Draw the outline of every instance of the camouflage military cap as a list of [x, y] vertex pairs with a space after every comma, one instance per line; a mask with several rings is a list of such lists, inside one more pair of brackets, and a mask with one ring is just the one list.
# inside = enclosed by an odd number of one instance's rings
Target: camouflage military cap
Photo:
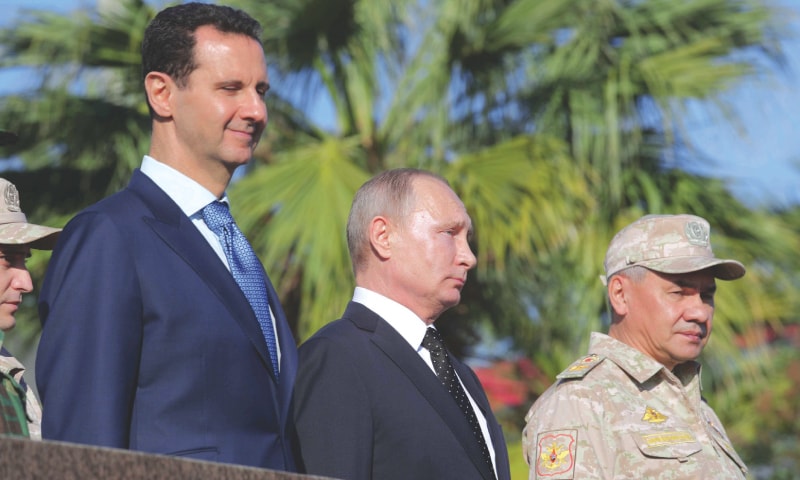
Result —
[[604, 264], [606, 273], [605, 280], [624, 269], [635, 266], [641, 266], [657, 272], [673, 274], [694, 272], [710, 268], [715, 277], [724, 280], [732, 280], [742, 277], [745, 273], [744, 267], [739, 261], [715, 258], [711, 248], [709, 223], [701, 217], [685, 214], [678, 215], [646, 215], [624, 228], [614, 236], [608, 248]]
[[14, 185], [6, 179], [0, 178], [0, 245], [27, 245], [35, 249], [50, 250], [54, 246], [61, 229], [28, 223], [25, 214], [21, 211], [18, 191]]

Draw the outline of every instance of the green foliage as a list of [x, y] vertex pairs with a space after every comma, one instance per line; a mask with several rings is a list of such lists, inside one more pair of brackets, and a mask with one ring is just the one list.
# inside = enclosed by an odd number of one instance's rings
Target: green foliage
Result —
[[[731, 440], [735, 444], [747, 465], [769, 465], [773, 470], [769, 479], [793, 478], [800, 467], [800, 447], [797, 442], [797, 436], [800, 431], [800, 406], [797, 401], [800, 390], [800, 354], [798, 350], [800, 335], [795, 334], [794, 343], [784, 340], [772, 345], [768, 368], [764, 377], [755, 382], [745, 380], [741, 371], [735, 373], [739, 381], [718, 392], [709, 402], [715, 409], [726, 426]], [[767, 353], [755, 351], [754, 356]]]
[[346, 306], [354, 282], [351, 271], [344, 227], [352, 199], [356, 191], [369, 177], [368, 173], [357, 167], [353, 157], [359, 155], [357, 137], [340, 139], [332, 138], [276, 155], [277, 163], [270, 167], [258, 169], [231, 188], [232, 204], [236, 206], [236, 216], [242, 229], [249, 232], [254, 249], [266, 253], [261, 257], [269, 272], [282, 272], [277, 277], [277, 288], [282, 298], [298, 295], [299, 308], [291, 303], [286, 307], [294, 309], [290, 318], [303, 318], [307, 320], [296, 325], [300, 339], [308, 337], [327, 322], [338, 317]]
[[512, 480], [524, 480], [528, 478], [528, 466], [524, 459], [521, 443], [517, 441], [515, 442], [510, 442], [507, 444], [509, 457], [511, 477]]
[[[0, 31], [0, 43], [3, 47], [0, 67], [34, 67], [42, 80], [32, 88], [3, 98], [0, 104], [0, 124], [6, 129], [19, 132], [20, 142], [10, 153], [19, 155], [32, 170], [53, 167], [84, 172], [82, 181], [88, 188], [92, 176], [103, 170], [113, 171], [104, 193], [111, 193], [125, 185], [131, 172], [140, 163], [142, 153], [147, 150], [150, 123], [141, 82], [139, 49], [144, 28], [154, 12], [140, 0], [126, 0], [92, 16], [85, 12], [68, 17], [44, 12], [32, 12], [29, 21], [15, 23], [13, 27]], [[96, 193], [85, 187], [80, 193], [88, 199]]]

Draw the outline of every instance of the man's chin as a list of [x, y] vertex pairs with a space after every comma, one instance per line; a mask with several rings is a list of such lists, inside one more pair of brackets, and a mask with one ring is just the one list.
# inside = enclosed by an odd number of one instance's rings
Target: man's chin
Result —
[[460, 296], [461, 298], [460, 292], [456, 294], [451, 296], [443, 301], [443, 307], [444, 307], [443, 311], [447, 310], [454, 307], [460, 303]]
[[227, 160], [225, 163], [232, 172], [239, 167], [246, 165], [250, 161], [251, 157], [241, 157], [239, 158], [235, 157]]
[[15, 319], [12, 318], [10, 321], [6, 319], [4, 319], [0, 320], [0, 328], [3, 332], [7, 332], [13, 329], [16, 325]]
[[678, 363], [683, 363], [697, 360], [700, 356], [702, 352], [702, 348], [695, 350], [690, 350], [684, 351], [680, 357], [680, 362]]

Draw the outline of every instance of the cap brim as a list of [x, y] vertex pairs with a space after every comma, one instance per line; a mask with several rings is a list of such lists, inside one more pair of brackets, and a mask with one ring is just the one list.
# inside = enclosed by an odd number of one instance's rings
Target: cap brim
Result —
[[10, 224], [0, 225], [0, 244], [7, 245], [27, 245], [34, 249], [45, 250], [52, 250], [62, 229], [26, 223], [14, 223]]
[[654, 271], [662, 273], [673, 274], [690, 273], [705, 270], [710, 270], [716, 278], [723, 280], [733, 280], [743, 277], [746, 271], [745, 267], [738, 261], [727, 259], [721, 259], [705, 257], [673, 257], [673, 258], [639, 262], [636, 264]]

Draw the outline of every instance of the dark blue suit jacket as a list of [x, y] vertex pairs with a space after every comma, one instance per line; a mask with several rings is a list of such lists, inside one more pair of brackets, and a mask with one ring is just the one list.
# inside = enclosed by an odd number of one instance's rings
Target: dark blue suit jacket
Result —
[[[295, 389], [295, 416], [301, 460], [306, 472], [351, 480], [480, 480], [491, 480], [495, 476], [485, 464], [465, 417], [450, 394], [415, 350], [383, 319], [361, 304], [350, 302], [342, 318], [324, 327], [300, 347], [298, 374]], [[501, 428], [494, 417], [484, 392], [474, 372], [451, 356], [456, 372], [486, 418], [494, 446], [499, 480], [510, 480], [507, 450]]]
[[296, 373], [297, 349], [274, 288], [267, 282], [282, 354], [280, 382], [276, 382], [261, 330], [252, 309], [227, 269], [191, 221], [165, 193], [137, 169], [126, 189], [82, 211], [66, 225], [52, 256], [40, 296], [39, 307], [43, 330], [37, 357], [36, 378], [45, 413], [43, 420], [43, 438], [292, 471], [296, 466], [291, 450], [290, 399]]

